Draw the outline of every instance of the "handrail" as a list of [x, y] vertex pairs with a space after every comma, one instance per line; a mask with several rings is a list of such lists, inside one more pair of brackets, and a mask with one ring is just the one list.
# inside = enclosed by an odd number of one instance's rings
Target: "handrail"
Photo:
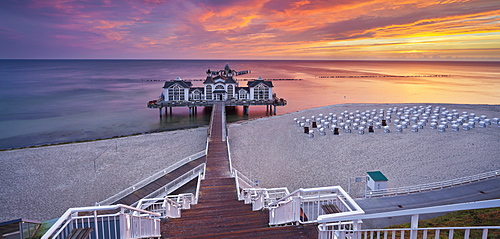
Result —
[[194, 175], [200, 175], [200, 171], [204, 172], [205, 170], [205, 163], [202, 163], [191, 170], [185, 173], [179, 177], [173, 180], [167, 184], [163, 186], [146, 196], [144, 198], [158, 197], [158, 193], [159, 195], [164, 190], [163, 194], [167, 194], [174, 190], [170, 189], [175, 185], [177, 185], [188, 178], [194, 177]]
[[[399, 232], [402, 239], [405, 232], [409, 232], [409, 239], [416, 239], [421, 232], [426, 239], [428, 232], [434, 231], [436, 239], [439, 237], [440, 231], [444, 231], [448, 230], [449, 234], [449, 238], [453, 238], [454, 230], [465, 230], [464, 238], [469, 238], [471, 230], [482, 230], [482, 238], [487, 238], [489, 229], [500, 229], [500, 226], [484, 226], [462, 227], [438, 227], [418, 228], [419, 216], [423, 214], [444, 213], [456, 211], [489, 208], [500, 207], [500, 199], [453, 204], [420, 208], [393, 211], [378, 213], [355, 215], [349, 215], [331, 214], [319, 216], [317, 222], [318, 222], [319, 238], [345, 238], [360, 239], [364, 234], [364, 238], [371, 234], [370, 238], [387, 238], [390, 232], [393, 238]], [[411, 223], [410, 228], [373, 229], [367, 229], [361, 230], [360, 224], [363, 220], [368, 219], [391, 218], [401, 216], [411, 216]]]
[[241, 172], [233, 168], [233, 169], [236, 173], [237, 171], [238, 179], [240, 179], [245, 183], [252, 187], [255, 186], [255, 182], [250, 179], [245, 175]]
[[70, 208], [57, 220], [41, 238], [42, 239], [46, 239], [51, 238], [54, 233], [68, 220], [70, 220], [74, 213], [83, 212], [87, 212], [106, 211], [112, 210], [123, 209], [121, 210], [127, 209], [134, 212], [138, 212], [146, 215], [159, 217], [160, 214], [148, 211], [121, 204], [116, 204], [118, 205], [104, 206], [81, 207], [79, 208]]
[[408, 194], [418, 192], [426, 191], [430, 191], [463, 184], [470, 183], [475, 181], [479, 181], [500, 176], [500, 170], [492, 171], [470, 176], [463, 177], [455, 179], [438, 182], [403, 187], [383, 189], [381, 190], [371, 190], [367, 191], [365, 197], [369, 198], [374, 197], [393, 196], [403, 194]]
[[488, 200], [471, 202], [446, 205], [412, 209], [400, 210], [385, 212], [369, 214], [355, 215], [347, 215], [331, 214], [323, 215], [318, 217], [318, 223], [326, 223], [336, 221], [348, 221], [362, 219], [372, 219], [392, 217], [401, 216], [406, 216], [420, 214], [426, 214], [448, 212], [464, 210], [476, 209], [487, 208], [500, 207], [500, 199], [491, 199], [493, 200]]
[[[267, 207], [270, 211], [270, 216], [269, 225], [282, 225], [292, 223], [299, 223], [303, 224], [312, 223], [316, 223], [318, 217], [325, 214], [348, 215], [364, 214], [364, 212], [358, 204], [339, 186], [331, 186], [329, 187], [323, 187], [303, 189], [299, 189], [275, 201], [268, 204]], [[262, 201], [261, 194], [257, 194], [256, 198], [258, 204], [265, 205], [266, 203]]]
[[230, 173], [232, 177], [235, 177], [234, 172], [234, 170], [232, 164], [231, 150], [230, 149], [229, 137], [230, 136], [226, 135], [226, 142], [228, 154], [229, 164], [230, 169]]
[[[207, 144], [207, 148], [208, 146], [208, 141], [210, 141], [211, 137], [211, 132], [214, 118], [215, 110], [214, 111], [215, 107], [215, 104], [212, 104], [212, 108], [210, 120], [208, 129], [207, 134], [207, 139], [208, 137]], [[207, 150], [208, 152], [208, 149]]]
[[[347, 193], [339, 186], [328, 186], [330, 187], [325, 187], [309, 188], [305, 189], [301, 188], [294, 191], [285, 197], [284, 197], [277, 201], [269, 205], [269, 207], [277, 206], [281, 202], [285, 201], [294, 196], [298, 196], [301, 193], [309, 193], [325, 191], [331, 190], [329, 191], [337, 190], [341, 192], [341, 194], [348, 196], [347, 195]], [[355, 206], [355, 210], [359, 210], [362, 211], [362, 210], [353, 199], [349, 197], [346, 197], [351, 204]]]
[[122, 198], [143, 187], [160, 178], [169, 173], [190, 162], [200, 158], [206, 155], [206, 151], [201, 151], [182, 159], [178, 161], [166, 168], [150, 176], [131, 186], [108, 198], [98, 203], [98, 205], [109, 205], [112, 203], [117, 201]]
[[226, 118], [225, 107], [225, 103], [223, 102], [219, 104], [223, 105], [222, 106], [222, 126], [221, 124], [222, 130], [222, 141], [224, 141], [226, 140], [227, 132]]

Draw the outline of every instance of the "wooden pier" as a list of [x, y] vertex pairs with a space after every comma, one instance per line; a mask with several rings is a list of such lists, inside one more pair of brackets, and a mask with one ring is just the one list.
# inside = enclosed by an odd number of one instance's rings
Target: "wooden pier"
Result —
[[244, 110], [244, 114], [248, 115], [248, 110], [249, 106], [254, 105], [265, 105], [270, 108], [268, 110], [276, 115], [277, 111], [276, 106], [283, 106], [287, 105], [287, 101], [281, 98], [276, 98], [273, 100], [236, 100], [216, 101], [212, 100], [208, 101], [204, 100], [188, 101], [149, 101], [147, 105], [148, 108], [158, 108], [160, 117], [162, 117], [163, 113], [163, 108], [165, 108], [165, 115], [167, 115], [167, 109], [169, 109], [171, 115], [172, 111], [172, 107], [189, 107], [189, 114], [195, 114], [197, 111], [197, 107], [211, 107], [215, 104], [220, 103], [224, 103], [225, 106], [242, 106]]
[[214, 102], [209, 137], [208, 152], [206, 158], [206, 168], [205, 179], [201, 181], [198, 204], [194, 205], [188, 210], [183, 210], [181, 218], [162, 220], [161, 225], [162, 237], [167, 238], [317, 238], [317, 230], [316, 225], [300, 226], [268, 227], [269, 215], [268, 210], [260, 211], [252, 211], [252, 205], [245, 205], [242, 201], [238, 201], [235, 178], [231, 178], [228, 151], [226, 142], [225, 127], [224, 102]]

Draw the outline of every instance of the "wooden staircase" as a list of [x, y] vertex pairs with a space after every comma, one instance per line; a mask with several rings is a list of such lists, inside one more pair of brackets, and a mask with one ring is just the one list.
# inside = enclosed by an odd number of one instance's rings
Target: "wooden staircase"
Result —
[[318, 238], [316, 225], [300, 226], [272, 227], [268, 227], [269, 215], [269, 211], [252, 211], [252, 205], [245, 205], [242, 201], [238, 201], [236, 187], [235, 179], [230, 177], [229, 161], [227, 145], [224, 140], [226, 135], [221, 135], [225, 126], [222, 122], [224, 103], [216, 103], [213, 108], [212, 121], [208, 151], [206, 158], [206, 169], [205, 178], [201, 183], [198, 204], [194, 205], [188, 210], [183, 210], [181, 214], [181, 218], [171, 219], [164, 219], [161, 223], [161, 233], [163, 238]]

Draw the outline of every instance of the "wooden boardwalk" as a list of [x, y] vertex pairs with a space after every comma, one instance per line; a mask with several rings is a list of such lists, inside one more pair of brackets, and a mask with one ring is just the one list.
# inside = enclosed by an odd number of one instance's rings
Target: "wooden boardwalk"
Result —
[[223, 102], [214, 104], [212, 117], [212, 121], [208, 151], [206, 158], [206, 170], [205, 179], [201, 181], [199, 199], [198, 204], [192, 206], [191, 209], [182, 211], [181, 218], [173, 219], [166, 219], [161, 221], [161, 232], [163, 238], [317, 238], [317, 230], [315, 225], [303, 226], [268, 227], [269, 215], [269, 211], [252, 211], [252, 205], [245, 205], [242, 201], [238, 201], [236, 188], [235, 179], [230, 177], [229, 160], [227, 146], [223, 132], [225, 132], [223, 109], [225, 106]]
[[136, 202], [152, 193], [179, 177], [190, 171], [200, 165], [206, 161], [206, 156], [203, 156], [188, 163], [178, 168], [156, 180], [139, 189], [128, 195], [114, 202], [111, 202], [110, 205], [119, 204], [131, 205]]

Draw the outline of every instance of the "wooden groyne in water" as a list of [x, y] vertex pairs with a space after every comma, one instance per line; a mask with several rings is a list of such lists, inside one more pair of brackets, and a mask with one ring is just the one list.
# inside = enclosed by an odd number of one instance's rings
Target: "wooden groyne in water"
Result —
[[338, 76], [319, 76], [316, 78], [374, 78], [393, 77], [402, 77], [400, 78], [409, 77], [415, 78], [424, 77], [449, 77], [452, 75], [350, 75], [342, 76], [344, 75], [340, 75]]
[[[304, 79], [264, 79], [262, 80], [269, 81], [300, 81]], [[164, 82], [169, 80], [155, 79], [142, 79], [142, 81], [149, 82]], [[205, 81], [205, 79], [185, 79], [185, 81]], [[254, 79], [239, 79], [236, 81], [252, 81], [256, 79]]]

